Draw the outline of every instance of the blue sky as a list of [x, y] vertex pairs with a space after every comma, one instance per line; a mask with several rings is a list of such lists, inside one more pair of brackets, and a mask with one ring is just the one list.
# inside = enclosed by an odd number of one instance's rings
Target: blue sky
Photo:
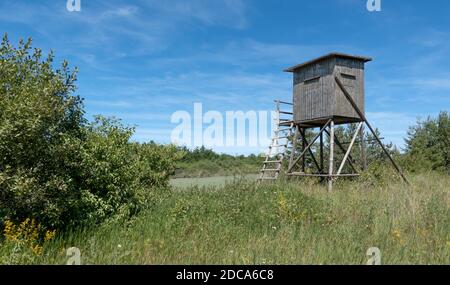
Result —
[[[30, 1], [24, 0], [2, 0], [0, 4], [0, 31], [7, 32], [14, 43], [20, 38], [33, 37], [34, 45], [47, 51], [54, 50], [58, 60], [66, 59], [80, 70], [77, 94], [84, 97], [88, 116], [102, 114], [122, 118], [125, 123], [138, 126], [134, 139], [141, 141], [153, 140], [163, 143], [170, 142], [170, 132], [177, 125], [170, 122], [171, 114], [178, 110], [193, 111], [193, 102], [202, 102], [204, 111], [213, 110], [272, 110], [274, 99], [292, 100], [292, 75], [281, 71], [285, 68], [333, 51], [370, 56], [375, 59], [366, 66], [366, 111], [369, 121], [381, 130], [383, 137], [401, 147], [408, 127], [417, 120], [450, 108], [450, 1], [382, 0], [382, 12], [370, 12], [366, 8], [366, 0], [322, 0], [308, 1], [242, 0], [137, 0], [133, 1], [107, 0], [81, 0], [82, 12], [67, 12], [65, 0]], [[244, 147], [240, 148], [217, 148], [218, 151], [233, 153], [260, 152], [257, 148]]]

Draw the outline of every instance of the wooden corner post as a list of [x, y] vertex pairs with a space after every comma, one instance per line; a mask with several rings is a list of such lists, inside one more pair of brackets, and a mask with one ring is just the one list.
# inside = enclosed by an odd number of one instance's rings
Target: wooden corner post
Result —
[[333, 184], [333, 180], [334, 160], [334, 120], [331, 120], [330, 125], [330, 134], [329, 141], [330, 139], [329, 152], [329, 164], [328, 175], [329, 173], [328, 180], [328, 192], [332, 192]]

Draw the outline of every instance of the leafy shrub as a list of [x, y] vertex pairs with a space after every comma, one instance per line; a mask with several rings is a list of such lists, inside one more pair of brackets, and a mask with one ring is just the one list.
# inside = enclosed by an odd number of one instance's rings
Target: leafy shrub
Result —
[[366, 187], [384, 187], [388, 186], [391, 182], [400, 180], [401, 178], [391, 165], [390, 162], [381, 161], [377, 162], [371, 163], [368, 167], [367, 171], [364, 171], [358, 179], [359, 182]]
[[154, 144], [147, 144], [131, 143], [130, 139], [134, 130], [124, 126], [117, 120], [98, 116], [95, 121], [88, 125], [86, 132], [86, 139], [80, 152], [81, 156], [80, 175], [81, 179], [79, 185], [80, 197], [76, 202], [80, 204], [76, 208], [82, 211], [76, 214], [84, 220], [96, 223], [115, 215], [120, 218], [127, 218], [136, 214], [146, 206], [150, 204], [151, 190], [160, 189], [167, 187], [170, 174], [174, 171], [176, 159], [181, 157], [174, 146], [161, 146]]
[[441, 112], [437, 118], [429, 118], [424, 121], [419, 121], [416, 126], [411, 127], [408, 133], [408, 137], [406, 140], [406, 148], [407, 152], [406, 163], [410, 171], [433, 170], [450, 173], [450, 117], [448, 112]]
[[25, 42], [21, 41], [18, 48], [12, 47], [5, 34], [0, 49], [0, 224], [8, 219], [19, 222], [32, 217], [45, 228], [57, 229], [87, 223], [98, 223], [112, 217], [129, 217], [141, 210], [147, 203], [154, 189], [167, 186], [168, 178], [174, 169], [178, 151], [173, 146], [158, 146], [154, 144], [141, 144], [129, 142], [134, 130], [124, 126], [118, 120], [98, 117], [90, 124], [84, 117], [82, 99], [74, 95], [77, 70], [70, 70], [66, 61], [59, 70], [53, 71], [53, 54], [43, 60], [39, 49], [31, 50], [31, 40]]
[[183, 157], [177, 165], [177, 170], [175, 174], [175, 178], [190, 177], [228, 176], [252, 173], [257, 173], [261, 166], [262, 158], [252, 154], [245, 156], [244, 155], [234, 156], [227, 154], [219, 154], [210, 149], [208, 149], [203, 146], [192, 150], [185, 147], [178, 148], [184, 154]]

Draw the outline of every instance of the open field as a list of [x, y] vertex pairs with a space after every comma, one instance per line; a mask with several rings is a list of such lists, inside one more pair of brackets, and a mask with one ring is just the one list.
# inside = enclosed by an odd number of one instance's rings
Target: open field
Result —
[[177, 164], [178, 168], [175, 173], [174, 178], [207, 178], [212, 177], [235, 176], [250, 175], [256, 173], [258, 173], [261, 168], [261, 158], [256, 157], [240, 157], [225, 156], [214, 159], [202, 159], [187, 161], [182, 161]]
[[335, 193], [327, 193], [325, 187], [310, 180], [259, 186], [250, 180], [235, 181], [222, 186], [210, 186], [203, 188], [217, 191], [202, 191], [197, 187], [156, 195], [152, 209], [140, 215], [125, 225], [121, 223], [110, 223], [94, 229], [68, 233], [45, 244], [42, 255], [25, 254], [20, 252], [12, 253], [11, 248], [3, 246], [0, 250], [1, 263], [64, 264], [67, 259], [64, 250], [72, 246], [80, 248], [83, 264], [363, 264], [367, 261], [366, 252], [369, 247], [378, 247], [382, 251], [382, 264], [450, 264], [450, 177], [437, 174], [424, 174], [411, 177], [412, 186], [407, 186], [399, 182], [373, 185], [367, 181], [341, 181], [337, 183]]
[[[171, 179], [170, 182], [171, 186], [177, 189], [188, 189], [196, 186], [201, 188], [211, 186], [224, 186], [228, 183], [231, 183], [236, 180], [242, 179], [242, 177], [234, 176], [217, 176], [213, 177], [189, 178], [179, 178]], [[259, 176], [256, 174], [249, 174], [244, 176], [245, 179], [252, 180], [256, 180]]]

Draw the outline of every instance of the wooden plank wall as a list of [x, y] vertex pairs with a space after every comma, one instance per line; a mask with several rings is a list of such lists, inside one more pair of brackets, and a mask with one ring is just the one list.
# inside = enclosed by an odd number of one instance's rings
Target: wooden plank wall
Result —
[[[364, 63], [360, 61], [348, 59], [336, 58], [336, 65], [334, 71], [334, 75], [336, 75], [340, 78], [347, 90], [351, 95], [356, 104], [363, 113], [365, 109], [364, 106]], [[359, 118], [357, 113], [348, 101], [340, 88], [336, 84], [334, 110], [333, 112], [335, 116], [339, 116], [353, 118]]]
[[294, 120], [303, 122], [312, 121], [317, 119], [338, 116], [352, 118], [359, 118], [357, 114], [350, 105], [342, 92], [336, 84], [334, 78], [335, 74], [339, 76], [359, 107], [364, 113], [364, 62], [356, 60], [341, 58], [330, 58], [318, 63], [303, 67], [294, 73], [294, 92], [293, 96], [294, 108]]
[[294, 121], [300, 121], [311, 120], [322, 117], [328, 116], [332, 110], [332, 106], [331, 97], [327, 95], [329, 81], [328, 77], [333, 71], [333, 59], [328, 59], [328, 60], [312, 65], [306, 67], [294, 73]]

